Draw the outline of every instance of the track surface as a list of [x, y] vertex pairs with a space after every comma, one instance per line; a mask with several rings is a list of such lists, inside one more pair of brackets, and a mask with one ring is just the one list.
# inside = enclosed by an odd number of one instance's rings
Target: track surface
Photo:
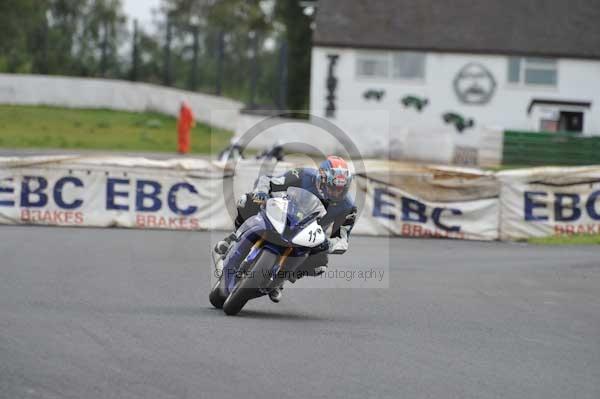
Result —
[[0, 227], [0, 398], [32, 398], [335, 398], [581, 398], [600, 399], [600, 250], [595, 247], [539, 247], [511, 244], [364, 238], [354, 237], [350, 254], [333, 259], [333, 265], [385, 268], [387, 256], [377, 256], [391, 248], [389, 289], [287, 289], [282, 304], [274, 305], [264, 298], [250, 303], [240, 318], [227, 317], [208, 305], [209, 273], [207, 269], [210, 234], [173, 232], [17, 227]]

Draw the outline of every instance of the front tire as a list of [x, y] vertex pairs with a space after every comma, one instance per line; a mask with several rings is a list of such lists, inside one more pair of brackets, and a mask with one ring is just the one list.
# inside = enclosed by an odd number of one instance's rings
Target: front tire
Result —
[[238, 314], [249, 300], [264, 295], [260, 293], [259, 289], [267, 287], [270, 280], [268, 276], [277, 260], [278, 256], [267, 250], [263, 250], [256, 261], [254, 265], [244, 277], [239, 281], [223, 304], [223, 309], [226, 314], [232, 316]]

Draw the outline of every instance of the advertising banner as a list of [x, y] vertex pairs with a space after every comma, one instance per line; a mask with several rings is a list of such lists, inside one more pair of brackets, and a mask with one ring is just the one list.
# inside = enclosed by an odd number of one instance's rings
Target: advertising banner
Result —
[[[181, 230], [232, 230], [236, 201], [242, 194], [251, 190], [257, 177], [265, 173], [276, 175], [292, 167], [293, 163], [280, 163], [270, 169], [255, 161], [245, 161], [230, 169], [226, 165], [204, 160], [189, 159], [165, 161], [153, 161], [140, 158], [94, 157], [63, 157], [0, 158], [0, 224], [26, 224], [60, 226], [114, 227]], [[367, 172], [357, 172], [355, 194], [360, 194], [359, 215], [354, 234], [390, 236], [448, 238], [471, 240], [515, 240], [555, 235], [600, 234], [600, 167], [562, 168], [537, 168], [493, 173], [469, 169], [433, 167], [370, 161], [365, 163]]]
[[[251, 190], [255, 179], [263, 172], [259, 163], [245, 160], [229, 171], [223, 164], [200, 160], [153, 161], [140, 158], [125, 158], [31, 157], [0, 159], [0, 223], [64, 226], [118, 227], [149, 229], [190, 230], [231, 230], [235, 214], [235, 204], [240, 195]], [[376, 178], [357, 175], [357, 189], [362, 195], [361, 213], [353, 233], [369, 235], [448, 238], [482, 240], [498, 239], [498, 219], [499, 205], [497, 184], [494, 178], [488, 174], [456, 169], [436, 169], [407, 166], [400, 167], [380, 162], [370, 162], [368, 168]], [[276, 175], [290, 168], [292, 164], [281, 163], [271, 172]]]
[[40, 159], [17, 165], [0, 164], [0, 224], [38, 224], [42, 225], [146, 228], [183, 230], [196, 230], [229, 228], [230, 219], [223, 203], [221, 192], [223, 172], [210, 170], [208, 163], [189, 165], [192, 169], [182, 170], [186, 164], [172, 165], [150, 161], [134, 161], [126, 159], [92, 160], [81, 162], [65, 160], [61, 161]]
[[501, 183], [501, 196], [502, 200], [500, 230], [502, 240], [515, 240], [556, 235], [591, 234], [600, 234], [600, 167], [557, 168], [538, 168], [501, 172], [496, 175]]
[[498, 239], [498, 223], [499, 201], [497, 197], [465, 200], [455, 200], [442, 202], [423, 199], [412, 192], [407, 192], [399, 188], [372, 181], [367, 181], [366, 186], [367, 192], [365, 209], [358, 220], [355, 231], [361, 234], [426, 238], [446, 238], [472, 240], [493, 240]]

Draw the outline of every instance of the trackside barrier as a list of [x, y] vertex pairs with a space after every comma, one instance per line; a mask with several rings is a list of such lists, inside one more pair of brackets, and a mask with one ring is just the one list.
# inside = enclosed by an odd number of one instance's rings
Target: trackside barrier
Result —
[[[472, 169], [433, 167], [378, 161], [366, 161], [366, 171], [357, 171], [355, 194], [365, 199], [355, 230], [356, 234], [389, 236], [438, 237], [472, 240], [511, 240], [552, 235], [583, 233], [600, 234], [600, 167], [572, 168], [542, 168], [493, 173]], [[140, 158], [58, 156], [53, 157], [0, 158], [0, 224], [24, 224], [66, 226], [118, 227], [148, 229], [197, 230], [230, 229], [236, 200], [241, 194], [250, 190], [262, 166], [254, 161], [243, 162], [233, 169], [228, 165], [202, 160], [153, 161]], [[291, 163], [277, 164], [274, 174], [298, 165]]]
[[526, 239], [532, 237], [543, 237], [555, 235], [592, 234], [600, 234], [600, 166], [570, 167], [535, 168], [500, 172], [496, 175], [501, 185], [501, 195], [502, 208], [499, 229], [501, 239], [508, 240]]
[[530, 166], [550, 164], [554, 165], [575, 166], [595, 164], [600, 163], [600, 137], [585, 137], [566, 132], [558, 133], [528, 132], [505, 131], [504, 136], [502, 162], [506, 165], [526, 165]]

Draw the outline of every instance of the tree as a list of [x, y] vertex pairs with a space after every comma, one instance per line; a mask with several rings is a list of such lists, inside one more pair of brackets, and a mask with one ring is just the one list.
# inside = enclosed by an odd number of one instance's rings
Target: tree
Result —
[[95, 76], [120, 76], [118, 49], [126, 35], [125, 25], [126, 21], [122, 8], [121, 0], [3, 0], [0, 4], [0, 70], [14, 72]]
[[142, 29], [140, 28], [139, 32], [138, 51], [139, 63], [138, 80], [156, 84], [160, 84], [162, 76], [162, 51], [160, 43], [155, 37], [148, 34]]
[[287, 105], [289, 109], [296, 110], [304, 110], [308, 108], [310, 88], [311, 61], [312, 39], [312, 32], [311, 25], [313, 21], [311, 16], [306, 15], [298, 0], [286, 0], [284, 1], [277, 1], [275, 11], [276, 18], [284, 27], [285, 31], [284, 36], [288, 46], [288, 62]]
[[[258, 0], [163, 0], [160, 9], [163, 23], [160, 27], [160, 36], [167, 38], [165, 21], [169, 20], [173, 30], [171, 44], [165, 54], [170, 56], [169, 62], [175, 79], [174, 84], [179, 87], [197, 86], [194, 73], [203, 77], [200, 89], [211, 91], [222, 91], [225, 95], [248, 99], [250, 82], [250, 61], [254, 56], [254, 52], [250, 50], [254, 44], [253, 40], [257, 39], [256, 47], [260, 49], [271, 28], [270, 22]], [[195, 30], [198, 30], [199, 43], [194, 43]], [[163, 63], [168, 64], [166, 58]], [[222, 81], [222, 88], [218, 83]], [[193, 70], [195, 64], [197, 69]]]
[[89, 0], [84, 6], [76, 44], [77, 62], [77, 68], [80, 75], [89, 76], [116, 77], [121, 75], [120, 63], [118, 57], [118, 49], [127, 36], [126, 27], [126, 18], [123, 13], [121, 0]]
[[[140, 27], [131, 41], [122, 7], [122, 0], [1, 0], [0, 5], [0, 72], [13, 72], [121, 78], [158, 83], [164, 82], [168, 71], [168, 82], [176, 87], [211, 92], [218, 91], [224, 95], [259, 104], [279, 104], [279, 57], [273, 45], [284, 31], [289, 43], [301, 43], [300, 47], [291, 47], [289, 86], [289, 104], [295, 108], [302, 108], [306, 103], [309, 78], [310, 34], [306, 37], [306, 18], [294, 0], [275, 5], [274, 0], [162, 0], [158, 12], [155, 34], [149, 34]], [[279, 8], [281, 19], [275, 20], [274, 8]], [[167, 28], [169, 24], [171, 33], [167, 41]], [[302, 21], [295, 21], [297, 13]]]
[[76, 60], [74, 49], [78, 41], [78, 35], [82, 28], [83, 22], [84, 11], [87, 5], [88, 0], [48, 0], [48, 8], [46, 16], [48, 26], [47, 31], [47, 35], [48, 39], [45, 45], [47, 54], [47, 69], [49, 74], [64, 74], [68, 75], [77, 73], [75, 66]]
[[4, 0], [0, 2], [0, 71], [29, 73], [32, 69], [34, 61], [34, 54], [31, 50], [36, 48], [37, 31], [37, 27], [44, 23], [46, 11], [47, 2], [42, 0], [38, 1], [34, 0]]

